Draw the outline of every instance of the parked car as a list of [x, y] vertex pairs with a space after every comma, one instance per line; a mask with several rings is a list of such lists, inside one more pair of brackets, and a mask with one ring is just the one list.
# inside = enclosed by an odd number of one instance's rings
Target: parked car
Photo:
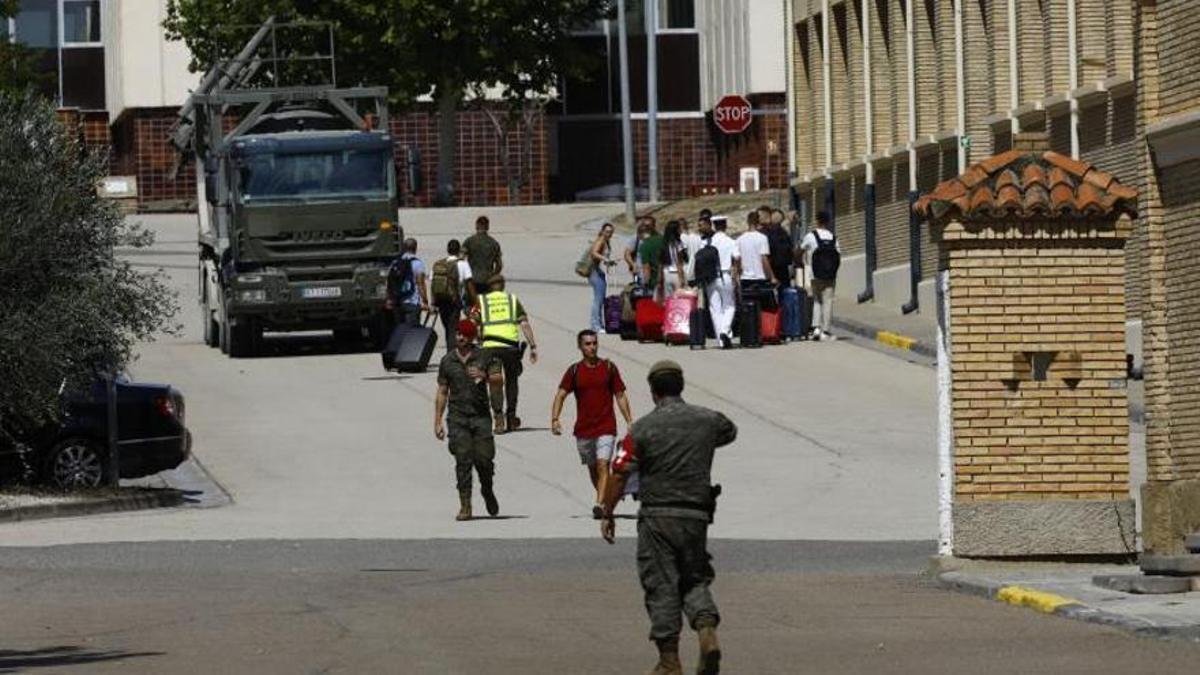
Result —
[[[64, 413], [58, 423], [16, 433], [28, 449], [23, 459], [13, 443], [0, 443], [0, 475], [20, 478], [30, 470], [37, 481], [61, 488], [94, 487], [104, 485], [109, 480], [107, 387], [103, 381], [96, 381], [87, 392], [64, 396]], [[191, 435], [184, 423], [185, 402], [182, 393], [168, 385], [131, 382], [119, 377], [116, 384], [119, 473], [121, 478], [136, 478], [176, 467], [188, 458], [191, 446]]]

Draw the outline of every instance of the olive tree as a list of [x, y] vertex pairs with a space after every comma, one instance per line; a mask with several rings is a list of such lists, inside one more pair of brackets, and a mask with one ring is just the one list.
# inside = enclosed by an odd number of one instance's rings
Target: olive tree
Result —
[[113, 204], [98, 196], [97, 183], [107, 173], [104, 153], [87, 150], [78, 135], [63, 127], [52, 108], [31, 93], [16, 95], [0, 91], [0, 288], [0, 434], [20, 426], [50, 422], [59, 412], [62, 392], [87, 387], [97, 376], [122, 370], [133, 358], [137, 342], [151, 339], [159, 332], [177, 330], [170, 322], [177, 309], [176, 296], [167, 286], [161, 272], [139, 270], [117, 256], [121, 249], [150, 246], [151, 233], [125, 219]]

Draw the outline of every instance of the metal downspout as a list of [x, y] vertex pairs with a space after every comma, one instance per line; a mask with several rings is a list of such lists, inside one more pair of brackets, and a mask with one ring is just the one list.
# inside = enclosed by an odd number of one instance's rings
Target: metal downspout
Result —
[[864, 199], [865, 278], [865, 288], [856, 298], [860, 304], [874, 299], [874, 275], [877, 265], [876, 197], [874, 164], [870, 157], [874, 154], [873, 128], [874, 130], [872, 79], [870, 4], [869, 0], [861, 0], [861, 11], [863, 47], [864, 112], [866, 144]]
[[911, 313], [919, 309], [919, 284], [921, 277], [920, 244], [920, 222], [913, 208], [918, 198], [917, 185], [917, 155], [915, 146], [917, 135], [917, 125], [915, 83], [915, 55], [914, 0], [908, 0], [905, 5], [906, 31], [906, 48], [908, 95], [907, 105], [909, 132], [909, 191], [908, 195], [910, 274], [910, 300], [901, 307], [903, 315]]

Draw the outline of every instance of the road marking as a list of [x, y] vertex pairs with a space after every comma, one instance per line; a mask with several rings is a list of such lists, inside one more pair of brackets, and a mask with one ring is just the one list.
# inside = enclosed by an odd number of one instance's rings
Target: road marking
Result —
[[1007, 586], [1000, 589], [996, 596], [998, 600], [1014, 605], [1029, 607], [1045, 613], [1053, 613], [1060, 607], [1067, 605], [1074, 605], [1081, 604], [1076, 600], [1051, 593], [1039, 591], [1018, 586]]
[[910, 337], [888, 331], [878, 331], [876, 334], [876, 340], [882, 343], [899, 349], [910, 350], [916, 345], [917, 340]]

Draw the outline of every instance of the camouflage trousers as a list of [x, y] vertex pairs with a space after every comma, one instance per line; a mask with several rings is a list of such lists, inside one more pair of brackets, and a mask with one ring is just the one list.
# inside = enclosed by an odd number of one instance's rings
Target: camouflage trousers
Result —
[[692, 629], [705, 625], [716, 626], [719, 622], [719, 613], [709, 588], [715, 575], [706, 547], [708, 522], [704, 520], [674, 517], [640, 516], [638, 522], [637, 562], [640, 581], [644, 591], [644, 600], [651, 624], [650, 640], [678, 639], [682, 626], [681, 613], [686, 615]]
[[479, 474], [480, 485], [489, 487], [493, 482], [495, 449], [491, 417], [486, 416], [462, 417], [452, 415], [447, 418], [447, 431], [449, 450], [455, 459], [456, 483], [460, 495], [470, 495], [472, 488], [472, 470]]

